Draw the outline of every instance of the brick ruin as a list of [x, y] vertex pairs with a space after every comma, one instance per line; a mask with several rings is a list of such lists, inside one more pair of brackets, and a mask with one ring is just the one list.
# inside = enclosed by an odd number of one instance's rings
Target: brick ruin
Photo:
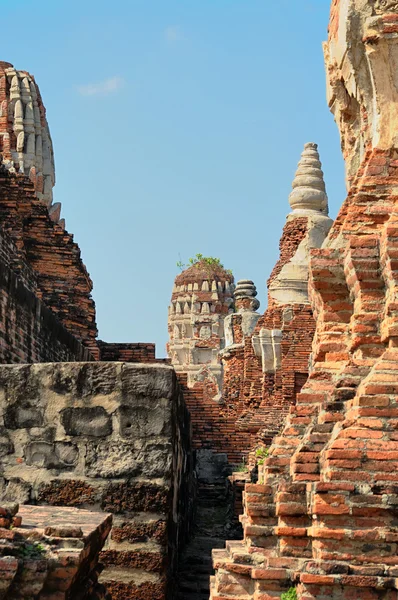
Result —
[[268, 304], [262, 315], [254, 281], [238, 280], [217, 261], [200, 259], [176, 277], [169, 310], [169, 359], [156, 359], [154, 344], [98, 341], [91, 281], [72, 235], [68, 233], [53, 194], [55, 175], [51, 137], [39, 89], [32, 75], [0, 61], [0, 599], [18, 600], [277, 600], [286, 592], [300, 600], [398, 600], [397, 522], [398, 308], [397, 276], [398, 268], [398, 152], [395, 125], [397, 121], [398, 5], [397, 0], [333, 0], [325, 53], [329, 104], [340, 130], [349, 193], [334, 224], [329, 217], [327, 195], [316, 143], [305, 144], [289, 199], [291, 209], [282, 233], [279, 258], [268, 280]]
[[217, 572], [212, 581], [211, 600], [241, 599], [272, 600], [294, 586], [298, 600], [396, 600], [398, 596], [397, 524], [396, 519], [397, 491], [397, 372], [398, 364], [397, 335], [397, 251], [398, 247], [396, 110], [398, 99], [395, 67], [398, 56], [398, 2], [390, 0], [335, 0], [332, 5], [329, 39], [325, 49], [329, 86], [329, 103], [341, 133], [342, 146], [347, 168], [348, 196], [324, 245], [311, 253], [309, 290], [316, 319], [316, 327], [309, 378], [290, 411], [282, 433], [275, 438], [260, 473], [259, 482], [247, 485], [245, 491], [244, 542], [228, 542], [225, 550], [213, 552]]
[[262, 316], [257, 311], [260, 305], [253, 281], [240, 280], [235, 288], [232, 275], [223, 269], [207, 265], [203, 260], [185, 270], [176, 278], [169, 310], [169, 355], [184, 390], [185, 399], [191, 415], [193, 431], [193, 448], [199, 453], [204, 450], [227, 455], [228, 462], [236, 465], [242, 462], [259, 439], [269, 443], [284, 421], [290, 407], [308, 376], [308, 360], [315, 327], [308, 295], [308, 274], [309, 252], [321, 246], [332, 224], [332, 220], [328, 217], [328, 204], [318, 151], [316, 144], [306, 144], [293, 183], [293, 190], [289, 199], [292, 211], [287, 218], [280, 243], [280, 256], [268, 281], [268, 308]]
[[[60, 216], [60, 205], [53, 202], [54, 164], [51, 138], [40, 93], [34, 78], [25, 71], [16, 71], [10, 63], [0, 62], [0, 468], [0, 599], [92, 600], [161, 600], [173, 597], [178, 556], [191, 527], [194, 492], [189, 415], [173, 368], [167, 359], [155, 359], [155, 345], [142, 343], [121, 344], [98, 341], [91, 281], [77, 246]], [[2, 515], [19, 503], [22, 524], [15, 520], [11, 531]]]
[[[231, 274], [219, 267], [210, 266], [203, 259], [176, 277], [169, 313], [169, 355], [182, 387], [192, 423], [192, 445], [195, 455], [197, 486], [196, 516], [192, 536], [181, 561], [179, 576], [183, 599], [204, 600], [208, 599], [212, 548], [222, 548], [231, 533], [241, 537], [242, 531], [236, 518], [241, 506], [242, 480], [234, 476], [232, 490], [228, 480], [234, 468], [244, 462], [254, 463], [250, 454], [258, 447], [268, 445], [279, 430], [308, 376], [308, 363], [315, 326], [308, 295], [308, 273], [309, 251], [321, 246], [331, 226], [324, 180], [316, 144], [306, 144], [298, 166], [289, 200], [291, 208], [280, 242], [280, 257], [268, 281], [268, 309], [260, 316], [256, 288], [251, 280], [240, 280], [235, 288]], [[191, 575], [193, 569], [195, 573], [193, 582]]]

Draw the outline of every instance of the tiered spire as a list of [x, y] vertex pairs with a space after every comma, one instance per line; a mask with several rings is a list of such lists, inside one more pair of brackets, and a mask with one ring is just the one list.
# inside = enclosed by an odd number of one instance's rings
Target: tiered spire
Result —
[[281, 256], [269, 279], [269, 300], [281, 304], [308, 304], [308, 281], [310, 253], [311, 249], [321, 247], [333, 222], [328, 216], [328, 202], [317, 144], [313, 143], [306, 143], [293, 182], [293, 190], [288, 199], [293, 210], [288, 216], [280, 244]]
[[238, 312], [255, 311], [260, 307], [260, 302], [256, 299], [257, 293], [257, 289], [252, 280], [241, 280], [237, 282], [236, 288], [234, 292], [235, 302], [236, 308]]
[[291, 207], [294, 211], [311, 210], [320, 212], [326, 215], [328, 214], [328, 201], [324, 179], [317, 144], [313, 143], [307, 143], [301, 156], [292, 186], [293, 190], [289, 196], [289, 200]]

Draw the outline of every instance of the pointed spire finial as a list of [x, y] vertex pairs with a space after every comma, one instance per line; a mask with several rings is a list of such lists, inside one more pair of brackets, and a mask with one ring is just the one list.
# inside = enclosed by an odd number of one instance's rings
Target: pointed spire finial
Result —
[[292, 186], [293, 190], [289, 196], [289, 200], [291, 207], [294, 211], [301, 210], [311, 210], [320, 212], [328, 216], [328, 201], [317, 144], [313, 143], [307, 143], [301, 156]]

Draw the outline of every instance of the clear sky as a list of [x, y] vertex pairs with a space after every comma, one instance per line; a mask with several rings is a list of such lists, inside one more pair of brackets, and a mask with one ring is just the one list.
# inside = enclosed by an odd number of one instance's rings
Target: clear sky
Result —
[[324, 168], [332, 218], [345, 198], [344, 171], [337, 129], [326, 103], [322, 42], [326, 37], [330, 0], [76, 0], [0, 0], [2, 25], [0, 58], [34, 74], [42, 92], [54, 144], [57, 180], [54, 201], [61, 201], [68, 231], [73, 232], [93, 281], [100, 338], [108, 341], [157, 342], [157, 356], [164, 356], [167, 337], [167, 308], [179, 259], [185, 262], [197, 253], [220, 258], [226, 268], [232, 269], [236, 279], [251, 278], [257, 285], [262, 312], [266, 307], [266, 281], [278, 256], [278, 244], [288, 209], [288, 197], [294, 172], [305, 141], [318, 142]]

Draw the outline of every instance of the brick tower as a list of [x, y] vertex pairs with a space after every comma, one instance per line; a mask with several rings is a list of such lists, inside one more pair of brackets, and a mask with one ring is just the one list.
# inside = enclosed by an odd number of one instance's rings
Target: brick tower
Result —
[[275, 438], [260, 473], [260, 483], [245, 486], [244, 543], [229, 543], [228, 550], [214, 553], [217, 576], [213, 582], [212, 599], [272, 600], [293, 586], [299, 600], [398, 600], [397, 456], [398, 372], [398, 91], [396, 72], [398, 56], [398, 0], [333, 0], [328, 41], [325, 48], [328, 77], [328, 100], [340, 130], [349, 188], [348, 196], [322, 248], [312, 251], [310, 265], [310, 296], [316, 319], [316, 329], [309, 377], [287, 419], [282, 434]]
[[225, 344], [224, 319], [233, 309], [233, 275], [216, 262], [203, 259], [188, 268], [176, 277], [171, 300], [168, 320], [169, 340], [167, 350], [172, 363], [177, 373], [187, 373], [187, 385], [191, 387], [205, 378], [210, 378], [213, 382], [212, 398], [219, 398], [221, 393], [222, 375], [222, 369], [218, 354]]
[[297, 395], [308, 376], [308, 365], [315, 325], [308, 294], [309, 258], [311, 250], [321, 246], [333, 222], [328, 216], [328, 203], [321, 164], [316, 143], [307, 143], [304, 148], [294, 179], [289, 200], [292, 209], [287, 218], [280, 242], [280, 255], [268, 281], [268, 306], [263, 316], [256, 312], [259, 306], [256, 289], [252, 281], [239, 281], [235, 291], [236, 312], [225, 318], [226, 346], [221, 354], [224, 368], [223, 379], [223, 399], [229, 410], [230, 419], [235, 414], [235, 428], [245, 436], [242, 450], [249, 452], [259, 442], [269, 444], [282, 425], [291, 405], [295, 404]]

